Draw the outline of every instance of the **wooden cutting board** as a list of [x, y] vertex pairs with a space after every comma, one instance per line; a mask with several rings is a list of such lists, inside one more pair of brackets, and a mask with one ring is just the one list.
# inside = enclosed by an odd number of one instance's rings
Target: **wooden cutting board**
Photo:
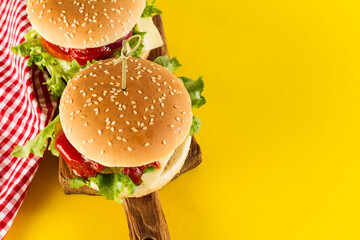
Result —
[[[166, 239], [170, 239], [170, 236], [158, 194], [159, 193], [155, 192], [139, 198], [130, 198], [124, 199], [123, 206], [126, 213], [129, 229], [129, 235], [131, 240], [155, 239], [159, 240]], [[60, 156], [59, 163], [59, 180], [66, 194], [75, 194], [98, 195], [96, 190], [94, 190], [86, 186], [79, 188], [73, 188], [69, 185], [68, 181], [73, 178], [76, 177], [74, 173], [70, 171], [63, 159]], [[173, 180], [182, 174], [194, 168], [200, 164], [202, 160], [200, 147], [193, 136], [189, 153], [182, 169], [173, 179]], [[156, 25], [164, 41], [164, 45], [161, 47], [151, 51], [148, 57], [149, 60], [153, 60], [162, 55], [169, 55], [168, 52], [161, 15], [158, 15], [153, 17], [154, 24]]]

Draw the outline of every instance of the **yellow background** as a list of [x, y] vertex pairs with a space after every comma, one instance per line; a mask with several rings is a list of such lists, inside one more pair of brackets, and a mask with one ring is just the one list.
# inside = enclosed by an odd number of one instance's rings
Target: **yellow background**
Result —
[[[207, 103], [202, 109], [193, 111], [203, 122], [201, 132], [196, 136], [203, 150], [203, 163], [196, 169], [184, 175], [161, 190], [160, 195], [172, 238], [181, 239], [360, 239], [359, 219], [360, 215], [360, 54], [360, 1], [300, 0], [232, 0], [228, 1], [158, 0], [158, 6], [162, 9], [170, 54], [178, 57], [183, 66], [176, 74], [194, 77], [205, 74]], [[45, 157], [6, 240], [44, 239], [127, 239], [128, 233], [126, 219], [121, 205], [98, 197], [64, 195], [57, 179], [57, 161]]]

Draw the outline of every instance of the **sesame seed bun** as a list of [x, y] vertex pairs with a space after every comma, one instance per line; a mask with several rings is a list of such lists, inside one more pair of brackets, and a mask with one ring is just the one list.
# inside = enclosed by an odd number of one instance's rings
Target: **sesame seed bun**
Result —
[[137, 22], [143, 12], [145, 5], [145, 0], [76, 0], [72, 1], [68, 0], [28, 0], [27, 9], [28, 17], [34, 29], [43, 37], [48, 41], [54, 44], [69, 48], [90, 48], [102, 46], [112, 43], [128, 34]]
[[139, 166], [159, 160], [171, 154], [187, 137], [192, 123], [192, 113], [190, 96], [180, 80], [165, 68], [150, 61], [130, 57], [127, 62], [128, 66], [127, 77], [127, 88], [125, 92], [121, 88], [121, 78], [122, 70], [121, 63], [114, 66], [114, 59], [100, 61], [86, 68], [80, 72], [68, 83], [60, 100], [60, 119], [65, 135], [73, 146], [86, 157], [103, 165], [111, 167], [128, 167]]

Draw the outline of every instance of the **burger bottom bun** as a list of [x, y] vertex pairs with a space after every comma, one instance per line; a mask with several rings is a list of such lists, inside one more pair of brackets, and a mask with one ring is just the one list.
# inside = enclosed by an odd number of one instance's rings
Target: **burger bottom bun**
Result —
[[[158, 180], [156, 184], [150, 187], [146, 185], [142, 184], [138, 186], [135, 192], [130, 196], [127, 191], [124, 193], [120, 194], [120, 198], [126, 198], [141, 197], [156, 191], [160, 189], [165, 185], [171, 181], [176, 174], [180, 172], [180, 171], [183, 166], [189, 151], [191, 143], [191, 136], [188, 136], [185, 140], [179, 147], [175, 149], [174, 153], [173, 153]], [[97, 186], [91, 182], [90, 187], [96, 190], [98, 190]]]

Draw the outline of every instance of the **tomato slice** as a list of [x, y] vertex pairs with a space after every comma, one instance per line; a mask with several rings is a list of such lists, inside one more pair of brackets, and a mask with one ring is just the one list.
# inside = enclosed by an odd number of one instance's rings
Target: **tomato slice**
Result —
[[118, 49], [114, 49], [109, 46], [105, 46], [94, 48], [79, 49], [75, 48], [64, 48], [49, 42], [43, 38], [41, 38], [41, 42], [46, 51], [50, 53], [52, 55], [56, 57], [67, 61], [71, 61], [74, 59], [81, 65], [82, 65], [86, 64], [88, 60], [89, 61], [103, 59], [107, 57], [112, 53], [116, 51]]
[[107, 57], [113, 52], [116, 50], [110, 49], [112, 48], [105, 46], [101, 46], [103, 47], [94, 48], [80, 49], [70, 48], [69, 50], [70, 56], [71, 58], [76, 60], [80, 65], [86, 64], [88, 60], [89, 61], [103, 59]]
[[41, 42], [46, 51], [52, 55], [56, 57], [67, 61], [71, 61], [74, 60], [70, 57], [69, 53], [69, 49], [60, 47], [60, 46], [53, 44], [47, 41], [43, 38], [41, 36]]

